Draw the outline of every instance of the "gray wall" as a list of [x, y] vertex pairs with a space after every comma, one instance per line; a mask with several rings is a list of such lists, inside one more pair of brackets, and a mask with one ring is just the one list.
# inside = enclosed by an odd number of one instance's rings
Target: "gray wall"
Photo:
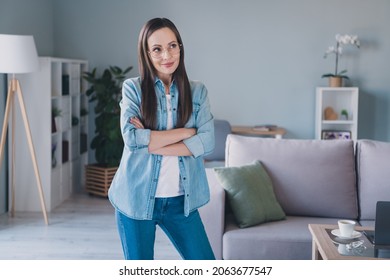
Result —
[[[350, 84], [360, 88], [359, 124], [359, 137], [390, 141], [390, 93], [389, 80], [390, 42], [390, 0], [272, 0], [196, 0], [40, 0], [0, 0], [0, 33], [27, 34], [34, 35], [39, 55], [51, 55], [61, 57], [88, 59], [92, 68], [96, 66], [100, 70], [109, 65], [127, 66], [132, 65], [137, 69], [137, 58], [136, 45], [139, 30], [146, 20], [158, 16], [171, 18], [181, 31], [186, 50], [186, 64], [191, 79], [203, 80], [209, 89], [212, 108], [215, 117], [229, 120], [233, 124], [249, 124], [274, 123], [286, 127], [289, 138], [314, 138], [314, 92], [316, 86], [325, 86], [328, 82], [320, 76], [333, 70], [334, 58], [323, 59], [323, 54], [327, 47], [334, 44], [334, 34], [339, 33], [358, 34], [362, 42], [361, 49], [345, 55], [341, 61], [341, 67], [347, 68], [351, 80]], [[131, 75], [137, 75], [136, 69]]]
[[[144, 22], [153, 17], [167, 17], [173, 20], [181, 32], [186, 50], [186, 64], [190, 78], [203, 81], [208, 86], [213, 113], [215, 117], [229, 120], [233, 124], [250, 125], [268, 123], [277, 124], [288, 129], [288, 138], [314, 138], [315, 86], [326, 86], [327, 81], [320, 76], [333, 70], [334, 58], [323, 59], [324, 50], [335, 43], [334, 37], [336, 33], [358, 34], [362, 43], [360, 50], [352, 50], [341, 59], [341, 67], [347, 67], [351, 85], [360, 87], [359, 124], [359, 137], [385, 141], [390, 141], [390, 63], [390, 1], [386, 0], [198, 0], [21, 0], [0, 0], [0, 33], [34, 35], [39, 55], [87, 59], [90, 63], [90, 68], [97, 67], [101, 70], [109, 65], [127, 66], [132, 64], [136, 69], [130, 74], [137, 75], [137, 40], [139, 31]], [[89, 132], [95, 131], [92, 125]], [[0, 105], [1, 116], [4, 111]], [[1, 97], [4, 90], [0, 87]]]
[[[32, 1], [28, 0], [0, 0], [0, 34], [34, 35], [35, 42], [37, 46], [38, 53], [41, 55], [52, 55], [54, 42], [53, 37], [53, 4], [51, 0], [36, 0]], [[7, 205], [6, 199], [7, 195], [6, 186], [6, 171], [7, 165], [3, 159], [2, 167], [0, 170], [0, 214], [6, 211]], [[2, 129], [6, 94], [6, 82], [4, 81], [3, 74], [0, 74], [0, 129]]]
[[333, 70], [334, 58], [323, 59], [323, 55], [328, 46], [335, 44], [335, 33], [358, 34], [363, 44], [359, 51], [351, 49], [341, 60], [341, 67], [347, 67], [351, 85], [360, 87], [359, 126], [359, 137], [390, 141], [389, 121], [390, 117], [390, 81], [388, 77], [390, 56], [390, 0], [272, 0], [199, 0], [195, 1], [187, 0], [140, 0], [54, 0], [54, 53], [59, 56], [89, 59], [91, 67], [101, 69], [108, 65], [137, 66], [136, 44], [139, 30], [145, 21], [153, 17], [167, 17], [173, 20], [181, 32], [186, 50], [186, 65], [191, 79], [202, 80], [208, 86], [213, 113], [216, 117], [227, 119], [233, 124], [249, 125], [267, 123], [279, 124], [287, 129], [289, 138], [314, 138], [314, 126], [315, 87], [328, 85], [321, 75]]
[[39, 55], [53, 55], [53, 47], [54, 43], [53, 30], [53, 0], [0, 0], [0, 34], [33, 35]]
[[[327, 47], [335, 43], [334, 37], [336, 33], [358, 34], [363, 44], [359, 51], [354, 50], [342, 57], [341, 66], [347, 68], [351, 80], [349, 84], [360, 87], [359, 126], [359, 137], [390, 141], [390, 99], [388, 78], [390, 55], [390, 33], [388, 27], [390, 23], [390, 2], [386, 0], [272, 0], [196, 0], [41, 0], [0, 0], [0, 33], [34, 34], [39, 54], [84, 59], [89, 60], [91, 68], [96, 66], [100, 70], [109, 65], [127, 66], [132, 65], [137, 69], [137, 58], [136, 45], [139, 30], [145, 21], [155, 16], [171, 18], [181, 31], [186, 50], [186, 63], [190, 78], [201, 80], [208, 86], [213, 113], [216, 117], [227, 119], [233, 124], [251, 124], [271, 123], [278, 124], [288, 129], [288, 138], [314, 138], [314, 121], [315, 87], [327, 85], [327, 81], [321, 78], [322, 74], [333, 70], [334, 58], [323, 59], [323, 54]], [[136, 69], [131, 75], [137, 75]]]

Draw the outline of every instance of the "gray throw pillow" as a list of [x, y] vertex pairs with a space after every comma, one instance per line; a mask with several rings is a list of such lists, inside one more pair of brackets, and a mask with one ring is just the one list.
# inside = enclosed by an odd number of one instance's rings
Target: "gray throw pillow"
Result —
[[234, 215], [239, 227], [242, 228], [248, 227], [270, 221], [280, 220], [285, 218], [285, 214], [276, 198], [273, 188], [272, 182], [260, 161], [256, 161], [252, 164], [236, 167], [224, 167], [214, 168], [217, 177], [225, 190]]

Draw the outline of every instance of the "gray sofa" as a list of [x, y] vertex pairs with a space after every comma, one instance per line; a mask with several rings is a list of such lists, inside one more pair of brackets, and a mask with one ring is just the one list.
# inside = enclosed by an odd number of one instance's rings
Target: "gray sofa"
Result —
[[311, 223], [324, 224], [336, 224], [338, 219], [353, 219], [364, 225], [374, 225], [375, 207], [377, 200], [390, 200], [390, 143], [367, 140], [359, 140], [355, 143], [347, 140], [301, 140], [248, 137], [230, 134], [227, 139], [225, 164], [227, 167], [247, 165], [256, 160], [260, 160], [271, 179], [276, 198], [286, 214], [286, 219], [261, 224], [245, 228], [238, 227], [226, 200], [225, 192], [212, 168], [207, 169], [211, 195], [211, 201], [199, 210], [217, 259], [311, 259], [311, 236], [307, 225]]

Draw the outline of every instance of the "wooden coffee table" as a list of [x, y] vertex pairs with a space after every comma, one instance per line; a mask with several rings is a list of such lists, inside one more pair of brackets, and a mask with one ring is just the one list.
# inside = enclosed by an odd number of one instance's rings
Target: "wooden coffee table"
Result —
[[[381, 259], [376, 257], [372, 253], [372, 257], [365, 256], [361, 256], [343, 255], [339, 253], [338, 248], [334, 240], [331, 236], [330, 231], [339, 227], [336, 225], [310, 224], [308, 226], [312, 236], [312, 260], [346, 260], [371, 259], [376, 260]], [[374, 252], [374, 246], [368, 240], [364, 234], [358, 239], [364, 241], [363, 245], [367, 247], [368, 252]], [[369, 227], [363, 227], [357, 226], [355, 230], [361, 232], [365, 230], [373, 230]]]

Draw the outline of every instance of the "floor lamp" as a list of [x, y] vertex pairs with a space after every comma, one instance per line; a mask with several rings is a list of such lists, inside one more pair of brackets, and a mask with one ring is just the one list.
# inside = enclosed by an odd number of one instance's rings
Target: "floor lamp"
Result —
[[0, 167], [1, 167], [4, 151], [10, 112], [12, 111], [12, 116], [11, 145], [12, 149], [10, 157], [12, 161], [11, 172], [11, 215], [14, 215], [15, 190], [14, 181], [14, 172], [15, 167], [14, 162], [15, 161], [14, 154], [15, 149], [14, 140], [14, 112], [15, 110], [14, 105], [15, 95], [17, 96], [24, 125], [29, 149], [32, 160], [40, 198], [41, 206], [46, 225], [48, 225], [48, 220], [42, 185], [37, 162], [29, 124], [23, 97], [19, 81], [15, 78], [15, 74], [28, 73], [37, 71], [39, 67], [38, 57], [33, 37], [31, 36], [0, 34], [0, 73], [11, 74], [12, 78], [9, 83], [8, 93], [2, 130], [0, 146]]

